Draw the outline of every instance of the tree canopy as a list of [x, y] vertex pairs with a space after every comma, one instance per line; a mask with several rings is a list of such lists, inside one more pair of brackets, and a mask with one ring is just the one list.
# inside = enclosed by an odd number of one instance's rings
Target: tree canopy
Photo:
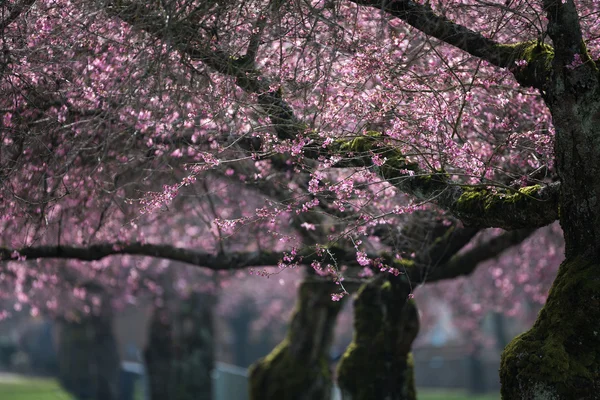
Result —
[[[345, 295], [343, 266], [349, 264], [405, 277], [415, 283], [451, 277], [472, 271], [466, 258], [451, 258], [484, 227], [513, 231], [490, 239], [488, 250], [477, 256], [477, 248], [463, 254], [480, 262], [529, 236], [535, 229], [559, 220], [565, 235], [566, 257], [547, 304], [533, 329], [510, 345], [502, 365], [503, 396], [513, 399], [551, 394], [555, 398], [593, 398], [600, 366], [595, 349], [597, 338], [588, 331], [577, 344], [573, 337], [598, 311], [584, 296], [594, 297], [600, 247], [598, 97], [599, 3], [591, 0], [313, 1], [168, 1], [144, 3], [133, 0], [19, 0], [4, 2], [1, 7], [0, 110], [0, 200], [3, 259], [22, 262], [27, 259], [66, 258], [88, 261], [122, 253], [167, 258], [218, 270], [276, 265], [282, 268], [309, 263], [319, 275], [331, 275]], [[69, 280], [48, 269], [37, 282], [66, 281], [94, 273], [79, 263], [79, 272]], [[22, 282], [29, 273], [11, 263], [4, 276]], [[420, 244], [428, 237], [443, 239], [415, 249], [408, 239], [419, 224], [426, 229], [412, 237]], [[361, 293], [384, 288], [377, 280]], [[564, 307], [582, 310], [573, 316]]]

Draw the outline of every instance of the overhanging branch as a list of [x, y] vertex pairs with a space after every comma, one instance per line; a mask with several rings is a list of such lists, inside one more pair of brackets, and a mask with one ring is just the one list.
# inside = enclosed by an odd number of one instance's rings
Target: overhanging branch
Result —
[[0, 248], [0, 262], [48, 258], [49, 259], [73, 259], [83, 261], [96, 261], [111, 256], [121, 255], [146, 256], [171, 260], [219, 271], [234, 270], [257, 266], [277, 265], [282, 257], [280, 253], [262, 251], [258, 252], [242, 252], [226, 255], [191, 250], [168, 245], [133, 243], [103, 243], [86, 246], [40, 246], [17, 249]]
[[[558, 198], [560, 183], [555, 183], [525, 187], [518, 190], [506, 188], [481, 188], [457, 184], [451, 181], [445, 172], [425, 173], [419, 169], [418, 165], [407, 160], [398, 149], [386, 143], [386, 138], [377, 132], [370, 132], [369, 134], [350, 140], [338, 140], [327, 149], [335, 154], [343, 154], [348, 156], [337, 165], [341, 167], [371, 167], [382, 177], [401, 191], [411, 195], [421, 202], [431, 202], [447, 210], [467, 225], [480, 228], [499, 227], [508, 230], [527, 228], [535, 228], [547, 225], [558, 219]], [[378, 166], [373, 163], [374, 154], [386, 159], [383, 164]]]
[[509, 248], [521, 243], [537, 230], [535, 229], [521, 229], [504, 233], [462, 254], [454, 256], [445, 264], [434, 269], [428, 274], [424, 276], [423, 283], [432, 282], [469, 275], [474, 272], [477, 266], [481, 263], [492, 258], [496, 257]]
[[372, 7], [380, 10], [403, 21], [429, 36], [451, 45], [481, 59], [501, 68], [506, 68], [512, 71], [520, 84], [541, 89], [552, 71], [548, 69], [541, 69], [537, 65], [534, 72], [532, 67], [525, 73], [520, 69], [516, 69], [515, 61], [524, 60], [531, 64], [528, 54], [532, 45], [537, 45], [537, 42], [526, 42], [508, 45], [501, 44], [484, 36], [480, 33], [467, 28], [435, 13], [428, 4], [420, 4], [413, 0], [349, 0], [358, 5]]

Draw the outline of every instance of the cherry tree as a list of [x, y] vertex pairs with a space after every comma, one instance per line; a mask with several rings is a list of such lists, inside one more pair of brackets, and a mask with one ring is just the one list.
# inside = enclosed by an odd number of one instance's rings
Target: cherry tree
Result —
[[[386, 271], [363, 287], [358, 298], [386, 309], [398, 304], [395, 319], [385, 322], [390, 335], [398, 335], [407, 324], [402, 313], [411, 291], [401, 281], [420, 283], [454, 276], [474, 263], [457, 265], [448, 260], [438, 265], [418, 260], [432, 252], [402, 254], [406, 247], [380, 238], [393, 237], [394, 227], [407, 225], [407, 215], [429, 207], [468, 226], [459, 237], [465, 240], [477, 230], [491, 227], [517, 231], [514, 237], [559, 220], [565, 237], [565, 256], [547, 302], [532, 329], [511, 342], [504, 352], [501, 373], [504, 398], [593, 398], [598, 384], [597, 335], [588, 322], [597, 320], [595, 270], [599, 254], [597, 102], [598, 3], [592, 0], [416, 1], [211, 2], [177, 1], [149, 4], [130, 1], [11, 1], [2, 6], [2, 142], [0, 173], [4, 244], [0, 253], [6, 261], [49, 257], [94, 260], [121, 253], [165, 257], [219, 270], [256, 266], [310, 264], [319, 272], [327, 271], [339, 285], [336, 300], [345, 294], [340, 267], [351, 260]], [[327, 215], [315, 221], [329, 232], [313, 237], [314, 243], [291, 239], [283, 255], [259, 246], [224, 248], [211, 244], [199, 250], [142, 240], [142, 226], [153, 222], [152, 213], [167, 209], [177, 195], [215, 175], [249, 183], [269, 198], [259, 207], [246, 207], [241, 215], [219, 215], [213, 228], [228, 235], [245, 225], [271, 226], [272, 237], [291, 215]], [[359, 316], [357, 306], [356, 334], [370, 336]], [[310, 232], [316, 225], [308, 216], [302, 228]], [[406, 269], [406, 263], [423, 264], [423, 268]], [[345, 386], [354, 399], [358, 390]]]

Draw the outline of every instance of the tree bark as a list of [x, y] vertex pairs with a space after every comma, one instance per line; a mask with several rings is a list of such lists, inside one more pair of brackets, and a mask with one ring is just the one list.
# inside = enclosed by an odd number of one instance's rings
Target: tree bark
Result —
[[166, 310], [157, 308], [152, 318], [148, 343], [145, 353], [151, 396], [151, 400], [212, 400], [212, 382], [211, 373], [214, 367], [214, 340], [212, 314], [213, 300], [211, 295], [194, 293], [187, 299], [177, 302], [176, 309], [169, 315]]
[[530, 330], [517, 337], [508, 345], [503, 353], [500, 372], [503, 399], [572, 399], [585, 400], [598, 399], [600, 391], [600, 304], [599, 262], [581, 258], [576, 260], [567, 260], [562, 264], [549, 296], [534, 325]]
[[307, 400], [318, 399], [326, 400], [330, 398], [332, 387], [331, 374], [329, 368], [329, 349], [332, 340], [336, 317], [341, 309], [342, 302], [333, 302], [330, 295], [338, 291], [340, 287], [329, 281], [324, 282], [309, 277], [300, 285], [296, 309], [293, 314], [287, 336], [270, 354], [256, 362], [250, 369], [250, 400]]
[[59, 374], [59, 380], [62, 386], [78, 400], [118, 400], [119, 377], [120, 371], [120, 362], [116, 343], [112, 328], [112, 317], [105, 315], [98, 316], [87, 316], [79, 322], [65, 321], [59, 322], [58, 356]]
[[[589, 57], [582, 38], [575, 6], [572, 1], [544, 0], [548, 18], [548, 32], [555, 46], [552, 77], [542, 95], [551, 112], [556, 131], [555, 150], [557, 171], [561, 181], [559, 200], [559, 216], [565, 239], [566, 257], [551, 288], [547, 302], [540, 312], [532, 329], [514, 339], [504, 350], [501, 366], [502, 395], [504, 399], [598, 399], [600, 395], [600, 249], [600, 80], [597, 66]], [[576, 53], [582, 61], [579, 66], [571, 64]]]
[[354, 338], [343, 356], [338, 368], [338, 381], [344, 400], [366, 400], [377, 399], [400, 400], [416, 400], [414, 380], [412, 358], [410, 350], [419, 328], [418, 314], [414, 301], [407, 299], [411, 289], [403, 276], [398, 277], [381, 275], [361, 287], [355, 300]]

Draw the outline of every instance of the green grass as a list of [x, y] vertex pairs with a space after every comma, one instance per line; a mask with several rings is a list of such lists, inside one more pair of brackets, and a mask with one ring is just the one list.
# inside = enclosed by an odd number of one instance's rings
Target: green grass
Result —
[[[73, 400], [73, 398], [61, 389], [58, 383], [52, 379], [24, 378], [13, 381], [12, 380], [0, 381], [0, 399], [5, 400]], [[476, 396], [470, 396], [466, 392], [458, 390], [442, 390], [418, 389], [418, 400], [500, 400], [499, 394], [491, 394]], [[141, 398], [140, 390], [136, 390], [136, 398]]]
[[56, 381], [49, 379], [28, 378], [28, 379], [9, 381], [4, 382], [0, 381], [0, 399], [5, 400], [73, 400], [73, 398], [61, 389], [59, 385]]
[[500, 394], [493, 394], [477, 395], [473, 396], [464, 391], [458, 390], [450, 390], [452, 389], [445, 390], [417, 389], [417, 399], [420, 400], [500, 400]]

